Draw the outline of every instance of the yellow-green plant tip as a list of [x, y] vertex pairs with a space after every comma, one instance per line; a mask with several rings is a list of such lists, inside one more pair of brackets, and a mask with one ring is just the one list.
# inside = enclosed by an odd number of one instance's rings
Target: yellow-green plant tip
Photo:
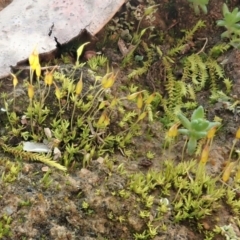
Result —
[[53, 84], [53, 76], [52, 71], [50, 72], [47, 71], [45, 75], [44, 80], [45, 84], [49, 86]]
[[231, 173], [233, 169], [236, 165], [236, 162], [229, 162], [231, 163], [227, 163], [229, 164], [225, 167], [222, 178], [223, 181], [226, 182], [229, 180]]
[[236, 139], [240, 139], [240, 126], [237, 130], [235, 137]]
[[143, 98], [141, 92], [137, 97], [137, 105], [138, 109], [141, 109], [143, 106]]
[[34, 93], [34, 89], [33, 85], [29, 84], [28, 87], [28, 95], [29, 99], [33, 99]]
[[136, 92], [129, 95], [127, 97], [128, 100], [135, 100], [133, 99], [137, 98], [138, 95], [142, 92], [144, 91], [138, 91], [140, 92]]
[[209, 139], [213, 139], [215, 135], [217, 128], [216, 127], [212, 127], [208, 132], [207, 134], [207, 138]]
[[156, 93], [154, 93], [149, 96], [147, 98], [145, 102], [147, 104], [151, 104], [155, 97], [156, 97]]
[[203, 149], [202, 152], [200, 162], [204, 164], [206, 164], [206, 163], [208, 160], [209, 152], [209, 148], [207, 144]]
[[76, 91], [76, 95], [80, 95], [82, 91], [83, 87], [82, 72], [81, 73], [80, 80], [78, 82], [76, 86], [76, 90], [74, 91]]
[[41, 65], [39, 64], [37, 65], [36, 66], [36, 70], [35, 68], [36, 76], [39, 78], [41, 75]]
[[83, 50], [86, 45], [90, 43], [91, 42], [87, 42], [83, 44], [77, 49], [77, 62], [78, 62], [80, 57], [82, 54]]
[[172, 138], [176, 137], [178, 133], [178, 129], [179, 123], [175, 123], [177, 124], [172, 125], [170, 129], [168, 130], [167, 135], [167, 136]]
[[40, 64], [39, 63], [39, 57], [37, 47], [35, 47], [35, 48], [29, 57], [29, 61], [30, 67], [34, 72], [36, 69]]
[[18, 83], [18, 80], [16, 76], [16, 75], [11, 73], [11, 74], [13, 78], [13, 85], [15, 88]]
[[147, 112], [144, 112], [140, 114], [137, 120], [137, 122], [141, 121], [142, 120], [147, 116]]
[[109, 73], [104, 76], [102, 80], [102, 84], [101, 82], [103, 88], [106, 89], [111, 88], [115, 81], [118, 74], [118, 71], [115, 75], [112, 71], [112, 73]]

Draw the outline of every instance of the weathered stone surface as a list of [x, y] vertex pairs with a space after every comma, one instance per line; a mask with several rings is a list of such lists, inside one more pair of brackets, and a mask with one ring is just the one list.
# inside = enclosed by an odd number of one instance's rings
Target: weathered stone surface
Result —
[[124, 0], [69, 0], [65, 1], [61, 0], [15, 0], [0, 12], [0, 78], [9, 74], [10, 68], [9, 66], [14, 66], [20, 61], [27, 58], [37, 44], [39, 52], [42, 53], [50, 51], [56, 47], [55, 37], [57, 38], [58, 42], [63, 43], [70, 40], [79, 34], [82, 29], [87, 29], [91, 34], [95, 35], [112, 17], [124, 2]]

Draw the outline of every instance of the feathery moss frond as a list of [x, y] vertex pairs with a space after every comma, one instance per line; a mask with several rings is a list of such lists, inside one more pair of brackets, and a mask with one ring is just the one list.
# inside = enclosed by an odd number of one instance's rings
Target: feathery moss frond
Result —
[[26, 152], [22, 150], [17, 148], [11, 147], [3, 143], [0, 143], [0, 144], [4, 151], [12, 154], [15, 156], [19, 157], [22, 159], [37, 161], [39, 161], [52, 167], [54, 167], [60, 170], [65, 171], [67, 170], [66, 167], [65, 167], [61, 165], [55, 161], [51, 160], [50, 156], [46, 155], [39, 154], [30, 152]]
[[196, 96], [195, 91], [192, 85], [193, 84], [189, 84], [187, 85], [188, 93], [188, 97], [193, 100], [195, 101], [196, 100]]
[[204, 21], [203, 20], [199, 20], [196, 24], [191, 30], [187, 31], [186, 31], [185, 35], [180, 42], [180, 44], [188, 41], [192, 39], [197, 30], [206, 26]]
[[226, 92], [229, 93], [230, 93], [233, 85], [232, 81], [228, 78], [225, 78], [223, 81], [224, 85], [225, 83], [226, 88]]
[[153, 48], [149, 48], [145, 42], [143, 40], [141, 44], [142, 45], [145, 51], [147, 56], [147, 60], [143, 62], [143, 67], [138, 68], [132, 71], [128, 76], [129, 79], [130, 77], [130, 79], [136, 76], [140, 76], [147, 72], [153, 61], [154, 50]]
[[176, 79], [175, 78], [172, 72], [172, 68], [169, 61], [168, 61], [166, 57], [163, 57], [163, 64], [166, 70], [166, 75], [167, 81], [165, 86], [168, 93], [169, 103], [171, 106], [172, 104], [173, 99], [174, 101], [174, 88]]
[[196, 108], [198, 106], [197, 102], [192, 102], [188, 101], [184, 103], [183, 104], [183, 108], [188, 109], [186, 110], [191, 110]]
[[214, 57], [212, 58], [216, 58], [218, 57], [223, 53], [227, 51], [231, 46], [230, 44], [226, 43], [222, 43], [218, 44], [212, 47], [209, 52], [209, 56]]
[[177, 45], [169, 50], [167, 54], [169, 55], [167, 56], [173, 56], [177, 54], [183, 50], [183, 48], [184, 50], [186, 46], [185, 44], [192, 39], [196, 31], [203, 27], [205, 27], [205, 25], [204, 21], [200, 20], [199, 20], [195, 26], [190, 30], [185, 32], [185, 36], [179, 41], [178, 41]]
[[[185, 81], [187, 77], [191, 79], [194, 84], [195, 86], [196, 84], [196, 90], [200, 90], [204, 87], [208, 77], [207, 68], [206, 64], [204, 63], [202, 58], [198, 55], [197, 54], [193, 54], [188, 57], [187, 58], [184, 65], [184, 79]], [[186, 65], [186, 69], [185, 71], [185, 67]]]

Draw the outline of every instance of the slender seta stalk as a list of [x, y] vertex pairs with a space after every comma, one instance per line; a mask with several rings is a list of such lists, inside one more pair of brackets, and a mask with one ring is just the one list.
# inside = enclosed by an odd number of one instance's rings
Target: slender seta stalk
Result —
[[13, 99], [14, 97], [13, 102], [13, 109], [15, 109], [15, 104], [16, 92], [15, 94], [16, 90], [16, 85], [18, 84], [18, 80], [15, 74], [11, 74], [13, 78], [13, 89], [14, 87], [13, 92]]
[[34, 135], [33, 120], [33, 113], [32, 108], [33, 110], [33, 104], [34, 90], [33, 85], [29, 83], [28, 88], [28, 90], [29, 102], [30, 100], [29, 105], [30, 114], [31, 128], [32, 132]]
[[81, 73], [80, 80], [78, 82], [76, 86], [75, 93], [74, 97], [73, 95], [73, 100], [74, 104], [71, 118], [71, 130], [73, 130], [73, 124], [74, 116], [76, 109], [76, 105], [78, 98], [79, 97], [81, 93], [83, 88], [82, 73], [81, 71]]
[[60, 117], [61, 117], [62, 112], [61, 101], [61, 92], [59, 88], [58, 87], [55, 82], [53, 82], [55, 86], [56, 90], [55, 88], [55, 94], [58, 100], [59, 107], [59, 111], [57, 115], [57, 117], [59, 113]]
[[239, 127], [236, 133], [235, 137], [233, 141], [232, 147], [229, 155], [229, 158], [228, 159], [230, 163], [232, 156], [236, 143], [239, 141], [240, 137], [240, 127]]

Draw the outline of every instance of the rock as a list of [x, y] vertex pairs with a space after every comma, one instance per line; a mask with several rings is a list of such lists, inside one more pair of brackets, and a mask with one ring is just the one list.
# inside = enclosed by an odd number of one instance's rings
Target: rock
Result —
[[56, 48], [56, 44], [55, 37], [60, 44], [67, 42], [77, 36], [81, 30], [86, 29], [93, 35], [100, 31], [103, 26], [109, 21], [118, 10], [124, 2], [124, 0], [70, 0], [66, 1], [56, 0], [49, 1], [45, 0], [23, 0], [15, 0], [0, 12], [0, 79], [8, 75], [10, 71], [10, 66], [14, 66], [18, 62], [28, 58], [30, 54], [36, 46], [40, 53], [48, 52]]

